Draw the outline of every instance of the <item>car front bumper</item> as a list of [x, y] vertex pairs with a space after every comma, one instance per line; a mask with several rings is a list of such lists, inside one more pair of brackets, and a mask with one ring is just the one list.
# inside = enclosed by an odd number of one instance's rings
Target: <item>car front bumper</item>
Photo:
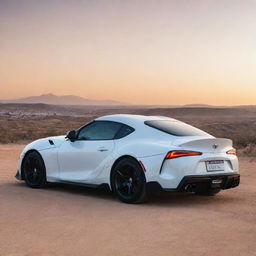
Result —
[[23, 180], [22, 176], [21, 175], [19, 170], [17, 170], [17, 172], [15, 176], [16, 179], [19, 180]]

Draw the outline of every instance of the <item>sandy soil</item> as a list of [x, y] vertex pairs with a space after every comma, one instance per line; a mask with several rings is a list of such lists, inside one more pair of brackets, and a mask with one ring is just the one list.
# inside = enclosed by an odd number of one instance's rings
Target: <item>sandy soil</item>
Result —
[[139, 205], [128, 205], [120, 203], [111, 193], [65, 185], [55, 185], [46, 189], [38, 190], [27, 188], [23, 182], [19, 182], [14, 179], [18, 155], [23, 146], [17, 145], [0, 145], [0, 255], [11, 255], [15, 256], [30, 255], [116, 255], [148, 255], [166, 255], [179, 256], [183, 255], [198, 256], [203, 255], [252, 256], [256, 254], [256, 161], [248, 158], [240, 158], [242, 176], [241, 185], [236, 189], [224, 191], [215, 197], [203, 197], [187, 194], [162, 194], [152, 199], [147, 204]]

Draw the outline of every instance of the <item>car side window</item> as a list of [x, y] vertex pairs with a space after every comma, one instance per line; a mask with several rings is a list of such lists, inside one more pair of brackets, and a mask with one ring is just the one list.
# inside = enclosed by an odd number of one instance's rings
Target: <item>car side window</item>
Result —
[[126, 125], [122, 125], [122, 126], [117, 133], [115, 137], [115, 139], [119, 139], [124, 137], [128, 135], [134, 131], [135, 129], [131, 127]]
[[77, 139], [80, 140], [112, 140], [116, 137], [115, 136], [119, 130], [121, 128], [122, 124], [116, 122], [106, 121], [95, 121], [89, 124], [84, 127], [79, 131]]

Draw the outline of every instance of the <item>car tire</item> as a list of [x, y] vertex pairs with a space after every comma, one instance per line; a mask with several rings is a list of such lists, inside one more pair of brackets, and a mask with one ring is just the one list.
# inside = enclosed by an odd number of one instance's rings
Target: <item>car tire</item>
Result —
[[24, 179], [27, 185], [32, 188], [41, 188], [45, 187], [47, 183], [46, 176], [46, 170], [44, 162], [41, 156], [38, 152], [34, 151], [32, 151], [27, 154], [24, 159], [22, 165], [22, 171]]
[[141, 166], [136, 159], [128, 157], [130, 158], [125, 158], [120, 160], [114, 167], [111, 173], [111, 186], [113, 191], [121, 202], [132, 204], [135, 203], [141, 203], [145, 201], [147, 193], [146, 192], [146, 180], [144, 172]]

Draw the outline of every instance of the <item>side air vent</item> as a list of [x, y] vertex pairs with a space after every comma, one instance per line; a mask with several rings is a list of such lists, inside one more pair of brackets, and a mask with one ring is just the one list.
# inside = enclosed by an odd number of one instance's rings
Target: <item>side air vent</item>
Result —
[[49, 140], [49, 144], [52, 145], [54, 145], [54, 142], [51, 140]]

